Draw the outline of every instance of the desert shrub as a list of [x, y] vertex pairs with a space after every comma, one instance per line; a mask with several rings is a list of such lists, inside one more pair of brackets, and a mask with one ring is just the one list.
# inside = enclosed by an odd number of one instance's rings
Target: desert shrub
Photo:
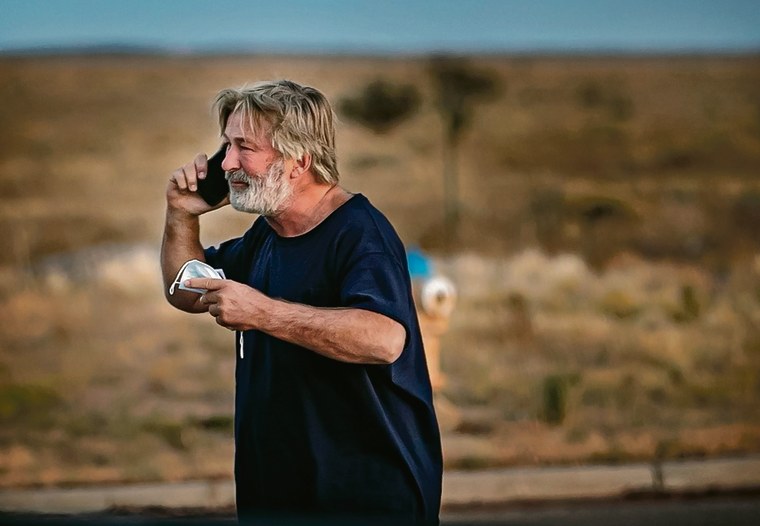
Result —
[[199, 419], [193, 421], [193, 424], [205, 430], [219, 432], [232, 432], [234, 428], [234, 417], [230, 414], [218, 414]]
[[338, 109], [343, 116], [379, 134], [385, 133], [416, 112], [421, 102], [421, 98], [417, 88], [412, 85], [402, 84], [394, 84], [384, 80], [377, 80], [364, 87], [358, 95], [341, 99], [338, 104]]
[[698, 155], [693, 149], [681, 146], [679, 147], [665, 147], [658, 153], [653, 164], [653, 168], [665, 170], [684, 170], [692, 167], [698, 163]]
[[104, 415], [97, 413], [84, 413], [86, 414], [73, 415], [62, 422], [62, 427], [69, 438], [74, 439], [106, 433], [110, 424], [108, 420]]
[[630, 119], [634, 114], [632, 98], [624, 93], [620, 86], [613, 82], [609, 81], [602, 83], [596, 80], [586, 80], [579, 85], [576, 91], [576, 96], [580, 106], [586, 109], [593, 110], [602, 109], [612, 118], [616, 120], [622, 121]]
[[609, 259], [622, 250], [630, 246], [631, 240], [635, 238], [641, 223], [638, 213], [630, 203], [614, 197], [599, 195], [587, 195], [576, 197], [567, 203], [568, 217], [575, 221], [581, 227], [581, 235], [578, 241], [579, 245], [576, 249], [582, 252], [586, 261], [594, 268], [602, 268]]
[[685, 285], [681, 287], [680, 302], [679, 309], [673, 313], [673, 319], [677, 322], [690, 322], [696, 320], [699, 316], [701, 312], [701, 306], [696, 293], [695, 288], [691, 285]]
[[145, 421], [142, 426], [143, 430], [156, 435], [166, 442], [171, 447], [178, 450], [186, 450], [188, 446], [183, 438], [183, 426], [181, 423], [160, 418], [154, 417]]
[[567, 411], [567, 378], [560, 375], [551, 375], [544, 378], [543, 389], [543, 405], [541, 419], [548, 424], [558, 425], [564, 422]]
[[601, 301], [600, 307], [601, 311], [608, 315], [611, 315], [617, 318], [622, 319], [632, 318], [640, 314], [641, 308], [636, 300], [631, 295], [624, 291], [620, 290], [612, 290], [604, 295]]
[[667, 373], [668, 379], [671, 385], [678, 387], [684, 385], [685, 381], [684, 375], [681, 369], [675, 366], [668, 367]]
[[487, 457], [474, 455], [468, 455], [456, 460], [456, 462], [447, 463], [446, 467], [448, 468], [468, 471], [481, 470], [488, 468], [492, 468], [494, 463], [492, 459]]
[[613, 197], [598, 195], [586, 195], [575, 199], [567, 204], [574, 213], [586, 223], [591, 225], [605, 221], [613, 220], [626, 221], [631, 221], [638, 218], [638, 214], [631, 205], [620, 199]]
[[604, 100], [604, 91], [601, 85], [595, 81], [585, 81], [579, 85], [576, 91], [576, 95], [580, 105], [586, 108], [595, 108], [601, 105]]
[[649, 401], [656, 404], [663, 404], [669, 402], [669, 393], [664, 387], [660, 386], [656, 386], [648, 389], [646, 394]]
[[760, 242], [760, 231], [757, 227], [760, 223], [760, 191], [752, 189], [742, 192], [736, 199], [731, 207], [731, 213], [733, 222], [736, 229], [744, 233], [754, 241]]
[[53, 411], [62, 404], [61, 397], [52, 389], [38, 385], [9, 384], [11, 385], [0, 386], [0, 422], [11, 423], [22, 423], [26, 425], [43, 425], [50, 423]]

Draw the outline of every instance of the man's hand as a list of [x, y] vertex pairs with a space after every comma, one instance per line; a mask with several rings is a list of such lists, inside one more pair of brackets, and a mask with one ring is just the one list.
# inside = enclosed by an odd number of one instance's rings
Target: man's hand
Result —
[[215, 206], [209, 206], [197, 192], [198, 182], [206, 177], [208, 160], [206, 154], [198, 154], [192, 162], [188, 163], [174, 171], [171, 175], [166, 190], [167, 206], [169, 210], [182, 211], [195, 217], [229, 204], [229, 197], [225, 198], [222, 202]]
[[349, 363], [392, 364], [403, 352], [406, 339], [406, 329], [398, 322], [381, 314], [365, 310], [352, 308], [320, 308], [271, 298], [251, 287], [234, 281], [209, 278], [193, 278], [184, 282], [186, 286], [207, 290], [196, 302], [194, 312], [202, 312], [207, 309], [220, 325], [232, 330], [258, 330], [284, 341], [309, 349], [329, 358]]
[[201, 295], [198, 302], [208, 309], [209, 314], [213, 316], [218, 324], [228, 329], [244, 331], [256, 328], [253, 322], [263, 311], [265, 303], [270, 299], [255, 289], [235, 281], [209, 278], [194, 278], [185, 281], [185, 285], [194, 288], [204, 289], [208, 291]]

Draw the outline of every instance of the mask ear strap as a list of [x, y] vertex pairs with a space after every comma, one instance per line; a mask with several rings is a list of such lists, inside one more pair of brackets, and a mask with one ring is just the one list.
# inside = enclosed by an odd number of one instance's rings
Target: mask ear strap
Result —
[[180, 284], [181, 276], [186, 268], [191, 262], [193, 260], [189, 260], [183, 264], [179, 270], [175, 279], [171, 285], [168, 291], [170, 295], [173, 295], [175, 290], [176, 285]]

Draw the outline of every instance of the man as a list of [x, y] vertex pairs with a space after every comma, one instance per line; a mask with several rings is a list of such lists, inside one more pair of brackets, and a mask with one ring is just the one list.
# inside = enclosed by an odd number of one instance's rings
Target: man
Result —
[[204, 250], [199, 241], [199, 216], [213, 209], [195, 191], [208, 170], [205, 154], [172, 173], [166, 192], [167, 212], [161, 259], [164, 281], [168, 288], [184, 262], [196, 258], [224, 271], [227, 279], [192, 278], [185, 285], [208, 291], [202, 294], [182, 291], [166, 296], [173, 306], [188, 312], [208, 312], [221, 326], [237, 331], [236, 354], [235, 470], [238, 516], [244, 519], [288, 517], [333, 521], [346, 520], [438, 524], [442, 468], [440, 439], [403, 245], [387, 219], [361, 194], [351, 194], [338, 185], [332, 108], [320, 91], [288, 81], [273, 81], [220, 92], [215, 103], [227, 153], [222, 164], [231, 191], [220, 207], [230, 203], [236, 210], [260, 215], [243, 236]]

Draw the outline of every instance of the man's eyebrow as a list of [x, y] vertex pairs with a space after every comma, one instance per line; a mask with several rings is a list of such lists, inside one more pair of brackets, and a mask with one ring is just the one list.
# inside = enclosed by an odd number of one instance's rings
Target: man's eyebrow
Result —
[[244, 143], [249, 142], [245, 137], [235, 137], [231, 139], [228, 137], [226, 133], [222, 133], [222, 139], [226, 142]]

